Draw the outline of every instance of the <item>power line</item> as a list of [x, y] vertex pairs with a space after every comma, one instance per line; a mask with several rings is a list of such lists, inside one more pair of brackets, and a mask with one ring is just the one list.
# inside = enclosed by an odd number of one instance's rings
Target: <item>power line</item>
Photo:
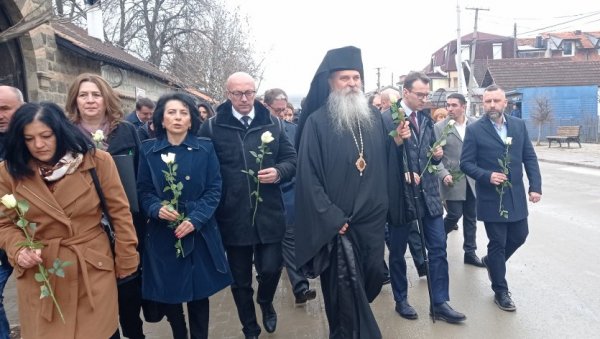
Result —
[[587, 18], [600, 14], [600, 11], [596, 12], [593, 12], [590, 14], [583, 17], [578, 18], [559, 23], [544, 27], [538, 29], [532, 30], [518, 34], [521, 36], [527, 34], [545, 30], [550, 29], [555, 27], [573, 22], [579, 20]]

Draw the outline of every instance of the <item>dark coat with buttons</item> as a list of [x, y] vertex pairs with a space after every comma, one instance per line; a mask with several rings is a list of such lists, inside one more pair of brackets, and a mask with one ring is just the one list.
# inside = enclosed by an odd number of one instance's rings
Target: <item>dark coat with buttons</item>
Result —
[[[208, 139], [188, 135], [181, 145], [172, 146], [165, 137], [143, 141], [141, 150], [138, 178], [138, 189], [143, 210], [149, 219], [145, 236], [145, 245], [143, 253], [142, 290], [144, 299], [167, 303], [181, 303], [205, 298], [221, 290], [231, 283], [231, 277], [222, 242], [214, 214], [221, 195], [221, 179], [218, 162], [213, 145]], [[172, 192], [163, 192], [166, 182], [164, 172], [168, 166], [161, 160], [161, 154], [175, 153], [175, 162], [178, 166], [176, 173], [176, 182], [183, 182], [183, 190], [179, 200], [179, 211], [188, 217], [196, 230], [182, 238], [184, 257], [176, 257], [174, 230], [168, 227], [168, 222], [158, 218], [158, 214], [164, 200], [171, 200]]]
[[[265, 106], [256, 101], [254, 105], [255, 116], [247, 130], [233, 114], [231, 102], [227, 101], [217, 108], [217, 114], [201, 126], [200, 135], [211, 138], [220, 162], [223, 181], [223, 191], [216, 215], [225, 245], [238, 246], [273, 243], [282, 241], [285, 230], [284, 209], [280, 184], [289, 181], [295, 176], [296, 162], [296, 152], [289, 139], [280, 120], [272, 116]], [[255, 204], [255, 198], [249, 194], [257, 189], [257, 184], [250, 175], [241, 172], [251, 170], [258, 173], [259, 165], [250, 152], [258, 152], [258, 148], [261, 144], [261, 135], [269, 130], [275, 140], [267, 145], [271, 154], [265, 156], [262, 168], [274, 167], [280, 174], [280, 183], [260, 184], [259, 193], [263, 202], [259, 202], [254, 224], [252, 222]]]
[[[405, 146], [412, 166], [411, 170], [420, 174], [424, 172], [419, 185], [421, 192], [419, 201], [420, 205], [419, 210], [423, 216], [425, 211], [432, 217], [443, 215], [443, 208], [441, 202], [440, 192], [438, 179], [436, 173], [431, 173], [423, 170], [427, 167], [428, 158], [427, 154], [431, 147], [436, 141], [434, 130], [434, 125], [428, 110], [424, 110], [417, 113], [419, 129], [418, 133], [411, 123], [410, 126], [412, 134], [410, 138], [405, 141]], [[436, 160], [432, 158], [431, 163], [437, 166], [442, 160]]]
[[508, 218], [502, 217], [499, 212], [500, 196], [496, 190], [496, 186], [490, 183], [490, 179], [493, 172], [503, 172], [497, 159], [502, 159], [507, 147], [494, 128], [490, 119], [486, 116], [467, 126], [461, 158], [460, 167], [465, 174], [476, 180], [477, 208], [477, 219], [486, 222], [515, 222], [527, 218], [528, 214], [526, 189], [523, 180], [523, 170], [527, 173], [529, 187], [527, 193], [531, 192], [542, 193], [542, 180], [535, 150], [529, 138], [525, 122], [521, 119], [505, 115], [506, 120], [507, 136], [512, 138], [512, 144], [509, 148], [510, 165], [508, 177], [513, 187], [507, 187], [503, 197], [503, 206], [508, 212]]

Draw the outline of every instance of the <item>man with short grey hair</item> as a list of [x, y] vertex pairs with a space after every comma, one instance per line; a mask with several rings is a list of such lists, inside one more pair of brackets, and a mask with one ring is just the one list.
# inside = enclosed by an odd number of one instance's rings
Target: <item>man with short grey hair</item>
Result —
[[[5, 151], [4, 145], [5, 133], [7, 132], [11, 119], [15, 112], [24, 102], [22, 92], [17, 88], [9, 86], [0, 86], [0, 161], [4, 161]], [[10, 326], [6, 317], [3, 302], [3, 292], [7, 281], [12, 273], [13, 269], [8, 262], [5, 251], [0, 248], [0, 339], [9, 338], [10, 334]]]

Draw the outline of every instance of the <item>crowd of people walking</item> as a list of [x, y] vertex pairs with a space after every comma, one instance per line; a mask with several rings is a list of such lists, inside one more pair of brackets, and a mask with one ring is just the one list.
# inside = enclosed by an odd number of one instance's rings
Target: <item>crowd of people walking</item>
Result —
[[[437, 121], [429, 112], [430, 78], [417, 71], [406, 76], [401, 93], [383, 92], [368, 98], [363, 91], [363, 70], [361, 50], [351, 46], [330, 50], [318, 68], [297, 117], [284, 89], [270, 88], [259, 101], [255, 79], [244, 71], [231, 74], [224, 86], [227, 99], [215, 108], [182, 92], [165, 93], [156, 101], [138, 97], [134, 111], [126, 115], [118, 95], [101, 76], [87, 73], [75, 77], [64, 103], [25, 103], [19, 89], [0, 85], [0, 190], [2, 214], [0, 222], [0, 296], [11, 273], [16, 280], [22, 338], [144, 338], [143, 320], [156, 322], [166, 317], [174, 338], [209, 338], [209, 297], [230, 286], [244, 337], [253, 338], [277, 331], [277, 311], [272, 303], [285, 266], [297, 305], [303, 305], [318, 296], [309, 279], [319, 278], [331, 338], [382, 338], [381, 331], [369, 304], [377, 297], [384, 283], [391, 282], [396, 312], [405, 319], [418, 319], [418, 314], [408, 301], [406, 250], [410, 246], [419, 275], [427, 278], [430, 295], [430, 317], [452, 323], [463, 323], [468, 317], [451, 307], [446, 240], [462, 217], [464, 263], [487, 269], [498, 308], [509, 312], [516, 309], [505, 277], [507, 261], [527, 239], [527, 196], [534, 203], [541, 199], [541, 179], [537, 159], [522, 119], [504, 113], [507, 103], [503, 89], [493, 85], [483, 91], [484, 116], [478, 119], [465, 116], [466, 99], [460, 94], [451, 94]], [[476, 255], [476, 219], [483, 221], [489, 241], [486, 257]], [[7, 338], [10, 328], [0, 302], [0, 339]], [[389, 268], [384, 259], [385, 244], [389, 247]], [[258, 322], [255, 300], [262, 314], [262, 327]], [[523, 181], [523, 169], [530, 179], [527, 191]], [[257, 292], [253, 288], [253, 268], [256, 272]]]

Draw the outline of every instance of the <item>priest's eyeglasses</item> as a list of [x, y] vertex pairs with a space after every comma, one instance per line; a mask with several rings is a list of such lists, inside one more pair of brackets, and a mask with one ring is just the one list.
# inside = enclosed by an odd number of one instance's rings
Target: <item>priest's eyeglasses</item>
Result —
[[252, 99], [255, 96], [256, 92], [255, 90], [249, 90], [244, 92], [238, 91], [232, 91], [234, 92], [229, 91], [228, 93], [232, 95], [235, 98], [239, 100], [244, 96], [248, 99]]

